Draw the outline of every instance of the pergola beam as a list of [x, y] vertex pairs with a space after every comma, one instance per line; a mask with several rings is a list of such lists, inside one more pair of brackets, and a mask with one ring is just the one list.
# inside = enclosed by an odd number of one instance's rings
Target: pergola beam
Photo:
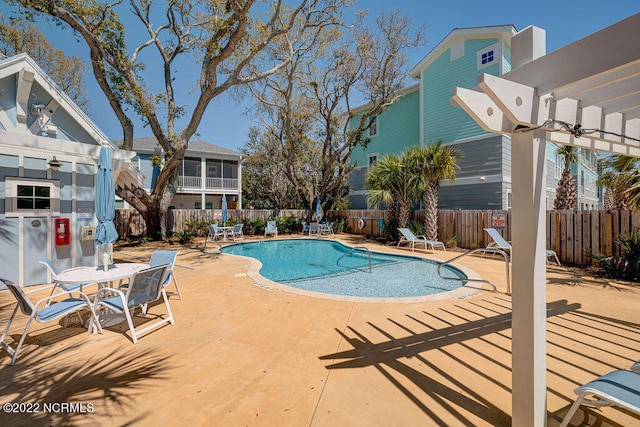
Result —
[[545, 140], [640, 158], [640, 45], [638, 41], [639, 13], [550, 54], [544, 55], [544, 31], [531, 26], [512, 38], [512, 71], [500, 77], [481, 75], [475, 89], [455, 88], [451, 103], [463, 108], [484, 130], [512, 135], [513, 226], [512, 359], [512, 422], [514, 426], [541, 426], [546, 424], [546, 293], [544, 202], [545, 178]]

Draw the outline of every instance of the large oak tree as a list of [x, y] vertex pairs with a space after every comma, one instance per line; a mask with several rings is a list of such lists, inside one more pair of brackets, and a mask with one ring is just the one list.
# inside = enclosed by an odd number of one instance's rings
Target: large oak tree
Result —
[[[152, 192], [148, 194], [141, 188], [116, 188], [117, 194], [137, 209], [144, 217], [149, 235], [166, 234], [166, 213], [177, 189], [177, 173], [180, 162], [211, 101], [232, 88], [261, 80], [285, 67], [299, 51], [311, 48], [318, 34], [333, 23], [345, 0], [211, 0], [206, 1], [190, 0], [117, 0], [110, 2], [94, 0], [9, 0], [21, 5], [25, 10], [48, 16], [69, 26], [89, 48], [92, 72], [122, 127], [124, 149], [131, 150], [134, 136], [134, 118], [140, 119], [153, 133], [164, 153], [163, 166]], [[199, 70], [193, 80], [196, 93], [188, 101], [176, 89], [176, 82], [191, 78], [194, 69]], [[278, 45], [279, 56], [272, 55], [273, 45]]]

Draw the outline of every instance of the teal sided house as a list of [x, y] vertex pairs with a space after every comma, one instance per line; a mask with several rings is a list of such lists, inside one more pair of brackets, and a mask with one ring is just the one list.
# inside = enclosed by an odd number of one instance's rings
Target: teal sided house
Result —
[[141, 174], [130, 166], [135, 153], [118, 149], [105, 135], [63, 92], [29, 56], [22, 54], [0, 60], [0, 169], [0, 275], [23, 286], [50, 282], [46, 269], [36, 261], [43, 257], [50, 258], [58, 269], [97, 264], [93, 235], [95, 224], [94, 199], [98, 157], [101, 145], [109, 145], [113, 154], [113, 171], [116, 186], [136, 187], [142, 180]]
[[[367, 209], [364, 178], [369, 167], [383, 155], [403, 152], [408, 147], [440, 140], [458, 149], [463, 156], [459, 163], [460, 168], [455, 182], [442, 182], [439, 194], [439, 208], [444, 209], [511, 209], [511, 157], [510, 140], [508, 136], [486, 132], [464, 111], [450, 104], [452, 90], [456, 87], [473, 87], [477, 85], [479, 75], [484, 73], [499, 76], [511, 70], [511, 40], [517, 31], [512, 25], [455, 29], [429, 52], [409, 73], [418, 83], [406, 88], [397, 101], [375, 119], [375, 124], [366, 136], [371, 140], [365, 149], [357, 148], [351, 157], [355, 168], [351, 177], [351, 209]], [[582, 149], [579, 163], [572, 169], [579, 187], [577, 208], [598, 209], [595, 153]], [[563, 164], [555, 153], [556, 145], [548, 143], [547, 207], [551, 210]]]

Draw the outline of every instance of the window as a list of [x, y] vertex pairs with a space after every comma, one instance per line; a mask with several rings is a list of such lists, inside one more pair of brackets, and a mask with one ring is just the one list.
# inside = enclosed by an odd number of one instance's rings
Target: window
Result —
[[370, 168], [377, 163], [378, 155], [377, 153], [373, 154], [369, 154], [368, 159], [368, 168]]
[[507, 199], [507, 204], [506, 209], [512, 209], [512, 190], [510, 189], [508, 190], [507, 191], [507, 195], [506, 193]]
[[585, 193], [585, 179], [584, 172], [582, 169], [580, 172], [580, 185], [581, 189], [580, 191], [581, 195], [584, 195]]
[[[491, 65], [496, 64], [501, 62], [502, 52], [502, 46], [501, 42], [498, 42], [476, 52], [477, 62], [477, 68], [479, 69], [487, 67]], [[501, 68], [500, 73], [503, 72]]]
[[18, 184], [17, 187], [16, 208], [19, 210], [26, 209], [30, 210], [37, 209], [50, 209], [50, 187], [46, 186], [30, 185], [22, 185]]
[[370, 128], [369, 126], [368, 132], [368, 136], [370, 137], [374, 137], [378, 135], [378, 129], [377, 116], [369, 116]]
[[6, 216], [11, 217], [23, 216], [24, 217], [39, 217], [52, 215], [59, 215], [60, 205], [60, 186], [59, 181], [26, 178], [6, 177], [5, 182], [6, 193], [5, 206]]
[[490, 63], [494, 61], [494, 51], [492, 50], [489, 51], [481, 54], [481, 65], [485, 65]]
[[[209, 210], [212, 209], [213, 209], [213, 203], [211, 202], [205, 202], [205, 209]], [[202, 202], [195, 202], [195, 209], [201, 209], [202, 204], [200, 203]]]

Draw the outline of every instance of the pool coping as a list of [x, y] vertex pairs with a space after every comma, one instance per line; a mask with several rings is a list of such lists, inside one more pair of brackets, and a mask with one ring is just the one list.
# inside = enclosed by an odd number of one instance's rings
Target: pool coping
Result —
[[[259, 272], [263, 264], [255, 258], [221, 252], [221, 255], [241, 258], [249, 262], [246, 275], [254, 281], [254, 285], [269, 291], [277, 290], [306, 296], [339, 301], [369, 303], [382, 303], [386, 304], [393, 303], [403, 304], [445, 300], [450, 299], [467, 299], [481, 295], [484, 290], [478, 281], [483, 279], [479, 274], [470, 268], [454, 263], [448, 264], [465, 274], [470, 281], [458, 288], [429, 295], [405, 297], [391, 297], [383, 298], [350, 296], [317, 292], [297, 288], [273, 281], [263, 276]], [[425, 254], [412, 252], [412, 254], [403, 256], [425, 259], [441, 264], [442, 261], [432, 258]], [[396, 252], [385, 252], [376, 249], [372, 251], [382, 254], [401, 255]], [[250, 242], [235, 242], [232, 244], [241, 244]], [[353, 247], [342, 242], [338, 242], [345, 246]], [[309, 239], [313, 240], [327, 240], [325, 239]]]

